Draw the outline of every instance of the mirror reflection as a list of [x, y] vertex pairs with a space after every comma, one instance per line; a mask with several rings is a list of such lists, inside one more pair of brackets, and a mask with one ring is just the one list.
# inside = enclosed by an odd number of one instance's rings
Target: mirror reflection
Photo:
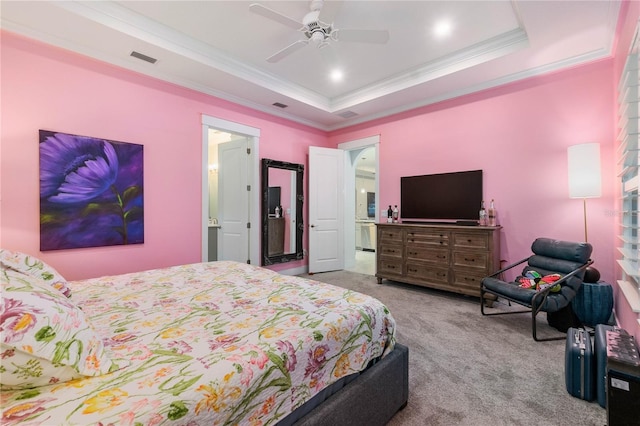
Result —
[[302, 215], [303, 193], [302, 189], [303, 165], [267, 159], [262, 159], [262, 181], [263, 203], [262, 211], [263, 221], [263, 236], [262, 241], [263, 265], [286, 262], [293, 260], [302, 259], [302, 234], [303, 230]]

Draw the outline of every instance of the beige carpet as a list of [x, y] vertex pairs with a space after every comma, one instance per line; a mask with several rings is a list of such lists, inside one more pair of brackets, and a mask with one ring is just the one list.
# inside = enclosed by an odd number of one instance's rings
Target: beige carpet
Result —
[[[394, 426], [407, 425], [492, 425], [606, 425], [606, 411], [595, 402], [587, 402], [570, 396], [566, 391], [564, 377], [564, 355], [565, 341], [535, 342], [531, 336], [530, 316], [526, 314], [486, 317], [480, 314], [479, 299], [452, 294], [384, 280], [382, 285], [378, 285], [375, 277], [347, 271], [320, 273], [305, 277], [358, 291], [377, 298], [387, 305], [397, 322], [397, 340], [410, 348], [410, 389], [408, 406], [396, 415], [388, 425]], [[543, 314], [538, 320], [538, 333], [542, 338], [558, 332], [547, 325]]]

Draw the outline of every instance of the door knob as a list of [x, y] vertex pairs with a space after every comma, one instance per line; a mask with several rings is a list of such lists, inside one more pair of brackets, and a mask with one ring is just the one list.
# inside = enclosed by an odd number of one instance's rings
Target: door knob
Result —
[[314, 228], [316, 226], [312, 224], [312, 225], [309, 226], [312, 228]]

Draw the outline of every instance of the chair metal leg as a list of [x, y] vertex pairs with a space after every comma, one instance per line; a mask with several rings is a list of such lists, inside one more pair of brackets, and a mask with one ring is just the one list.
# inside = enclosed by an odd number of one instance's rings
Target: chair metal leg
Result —
[[536, 319], [537, 313], [540, 311], [532, 310], [532, 332], [533, 338], [536, 342], [547, 341], [562, 340], [566, 339], [566, 334], [564, 335], [557, 336], [545, 338], [539, 338], [537, 337], [536, 328]]
[[484, 316], [505, 315], [523, 313], [531, 313], [532, 319], [532, 336], [535, 342], [558, 340], [562, 340], [566, 338], [566, 335], [557, 336], [546, 338], [538, 338], [537, 333], [537, 325], [536, 321], [537, 315], [540, 311], [539, 309], [529, 309], [513, 311], [504, 311], [488, 313], [484, 311], [484, 296], [487, 292], [481, 287], [480, 292], [481, 310], [481, 314]]

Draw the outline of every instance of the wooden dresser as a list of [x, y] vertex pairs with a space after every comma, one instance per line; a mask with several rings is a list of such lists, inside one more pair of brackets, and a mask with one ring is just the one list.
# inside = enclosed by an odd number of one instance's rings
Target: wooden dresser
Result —
[[479, 297], [480, 282], [482, 278], [497, 271], [500, 265], [500, 227], [417, 224], [383, 224], [377, 224], [377, 264], [376, 275], [379, 283], [386, 279], [449, 291]]
[[277, 218], [273, 217], [268, 217], [268, 256], [280, 255], [284, 254], [285, 220], [283, 217]]

